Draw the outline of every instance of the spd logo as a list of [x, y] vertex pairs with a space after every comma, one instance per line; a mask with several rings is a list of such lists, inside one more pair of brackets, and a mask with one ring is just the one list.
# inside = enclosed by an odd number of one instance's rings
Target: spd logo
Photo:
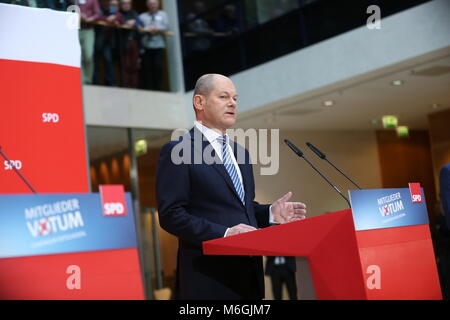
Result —
[[421, 203], [423, 202], [423, 198], [421, 190], [420, 183], [409, 183], [409, 187], [412, 201], [414, 203]]
[[123, 204], [119, 202], [114, 202], [116, 203], [106, 203], [103, 205], [104, 215], [108, 216], [115, 215], [124, 215], [125, 211], [124, 205]]
[[103, 216], [111, 217], [112, 216], [123, 216], [127, 215], [127, 211], [126, 204], [124, 189], [123, 185], [100, 185], [101, 203], [102, 201]]

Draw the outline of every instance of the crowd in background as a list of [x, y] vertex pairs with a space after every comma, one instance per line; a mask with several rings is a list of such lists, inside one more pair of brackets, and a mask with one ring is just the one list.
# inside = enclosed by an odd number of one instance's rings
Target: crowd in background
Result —
[[[169, 22], [167, 14], [159, 8], [159, 0], [146, 0], [148, 11], [139, 14], [133, 10], [132, 0], [78, 0], [81, 21], [80, 30], [80, 40], [82, 51], [83, 82], [113, 86], [118, 85], [116, 74], [120, 74], [121, 86], [154, 90], [162, 90], [162, 77], [166, 44], [165, 34], [169, 28]], [[119, 65], [120, 73], [116, 70]]]
[[207, 50], [212, 46], [218, 45], [228, 39], [236, 36], [270, 20], [275, 19], [299, 7], [300, 3], [310, 2], [311, 0], [302, 1], [296, 0], [259, 1], [249, 1], [225, 1], [215, 6], [211, 3], [204, 1], [194, 1], [182, 6], [183, 16], [180, 17], [181, 27], [184, 39], [184, 56]]
[[79, 36], [81, 48], [82, 81], [86, 84], [98, 84], [110, 86], [117, 86], [155, 90], [164, 90], [162, 82], [166, 43], [165, 37], [169, 30], [169, 21], [167, 13], [159, 9], [160, 4], [158, 0], [146, 0], [147, 11], [139, 13], [134, 10], [132, 0], [7, 0], [1, 2], [40, 8], [46, 8], [63, 11], [70, 10], [71, 5], [79, 6], [80, 22]]
[[[75, 5], [79, 6], [80, 20], [79, 36], [81, 45], [82, 67], [82, 80], [84, 84], [95, 84], [154, 90], [166, 90], [163, 80], [166, 63], [166, 47], [167, 37], [171, 35], [168, 16], [165, 11], [160, 10], [160, 0], [133, 0], [108, 0], [0, 0], [5, 3], [64, 11], [73, 11], [70, 6]], [[190, 56], [209, 50], [213, 46], [221, 43], [247, 30], [252, 21], [244, 13], [247, 9], [242, 7], [239, 1], [225, 1], [217, 5], [203, 1], [193, 0], [180, 2], [180, 18], [183, 52], [183, 57]], [[270, 9], [269, 16], [273, 18], [293, 9], [298, 0], [282, 0]], [[139, 6], [142, 12], [137, 13], [133, 5]]]

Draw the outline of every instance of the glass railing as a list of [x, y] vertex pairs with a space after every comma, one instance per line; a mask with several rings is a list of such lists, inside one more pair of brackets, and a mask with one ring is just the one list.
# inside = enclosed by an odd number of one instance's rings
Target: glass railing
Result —
[[216, 1], [178, 0], [181, 39], [183, 52], [185, 87], [187, 91], [193, 89], [196, 80], [201, 74], [214, 72], [229, 75], [245, 70], [284, 55], [338, 35], [366, 24], [371, 14], [367, 12], [368, 6], [377, 5], [382, 19], [393, 14], [431, 0], [341, 0], [248, 0]]
[[[134, 88], [163, 91], [171, 91], [170, 86], [168, 60], [166, 47], [173, 34], [168, 28], [158, 31], [149, 30], [155, 22], [143, 16], [149, 13], [145, 1], [133, 0], [21, 0], [0, 0], [0, 3], [4, 3], [64, 11], [78, 12], [82, 16], [95, 17], [87, 21], [82, 17], [79, 31], [81, 50], [81, 58], [82, 80], [84, 84], [88, 84]], [[87, 6], [91, 2], [90, 9], [85, 9], [83, 5]], [[158, 24], [160, 23], [157, 12], [155, 16]]]
[[[248, 0], [178, 0], [178, 12], [184, 74], [185, 91], [193, 89], [196, 80], [201, 74], [214, 72], [231, 75], [346, 32], [366, 24], [370, 15], [367, 11], [368, 6], [375, 5], [379, 7], [382, 18], [432, 0]], [[89, 84], [170, 91], [170, 59], [166, 48], [168, 43], [174, 43], [173, 30], [168, 30], [158, 35], [163, 37], [165, 46], [156, 50], [146, 47], [151, 41], [147, 40], [153, 36], [144, 21], [139, 21], [142, 13], [148, 12], [145, 0], [99, 0], [101, 15], [94, 21], [83, 23], [79, 33], [82, 50], [82, 70], [84, 75], [83, 82]], [[91, 0], [0, 0], [0, 2], [61, 10], [66, 10], [71, 4], [81, 4]], [[128, 8], [122, 7], [128, 3]]]

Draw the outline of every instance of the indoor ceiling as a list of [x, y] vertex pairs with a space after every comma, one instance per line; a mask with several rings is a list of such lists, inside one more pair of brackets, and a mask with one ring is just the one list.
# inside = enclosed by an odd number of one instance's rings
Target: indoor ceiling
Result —
[[[241, 115], [236, 127], [249, 128], [275, 128], [293, 130], [367, 130], [382, 129], [381, 119], [382, 115], [397, 115], [399, 120], [399, 125], [405, 125], [412, 129], [427, 129], [427, 115], [450, 107], [450, 47], [436, 53], [402, 62], [384, 69], [375, 71], [314, 92], [305, 93], [286, 101], [281, 101]], [[395, 80], [401, 80], [404, 84], [397, 86], [391, 84]], [[325, 106], [324, 101], [333, 101], [333, 106]]]

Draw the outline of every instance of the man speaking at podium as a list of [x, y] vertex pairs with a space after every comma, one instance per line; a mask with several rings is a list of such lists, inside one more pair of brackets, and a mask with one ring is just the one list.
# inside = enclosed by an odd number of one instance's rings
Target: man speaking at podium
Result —
[[[264, 285], [262, 257], [202, 255], [202, 241], [234, 235], [269, 226], [269, 222], [284, 223], [305, 218], [306, 208], [302, 202], [288, 202], [293, 193], [289, 192], [271, 205], [263, 205], [254, 201], [254, 179], [248, 151], [228, 138], [226, 130], [235, 124], [237, 115], [237, 94], [235, 86], [229, 78], [216, 74], [207, 74], [198, 79], [194, 90], [193, 105], [197, 120], [193, 128], [177, 141], [172, 141], [162, 147], [158, 165], [156, 189], [160, 224], [163, 229], [178, 237], [179, 241], [175, 299], [262, 299], [264, 295]], [[209, 153], [216, 161], [207, 161], [202, 157]], [[245, 155], [244, 160], [235, 155]], [[206, 161], [195, 161], [199, 157]], [[179, 156], [184, 159], [180, 164]]]

